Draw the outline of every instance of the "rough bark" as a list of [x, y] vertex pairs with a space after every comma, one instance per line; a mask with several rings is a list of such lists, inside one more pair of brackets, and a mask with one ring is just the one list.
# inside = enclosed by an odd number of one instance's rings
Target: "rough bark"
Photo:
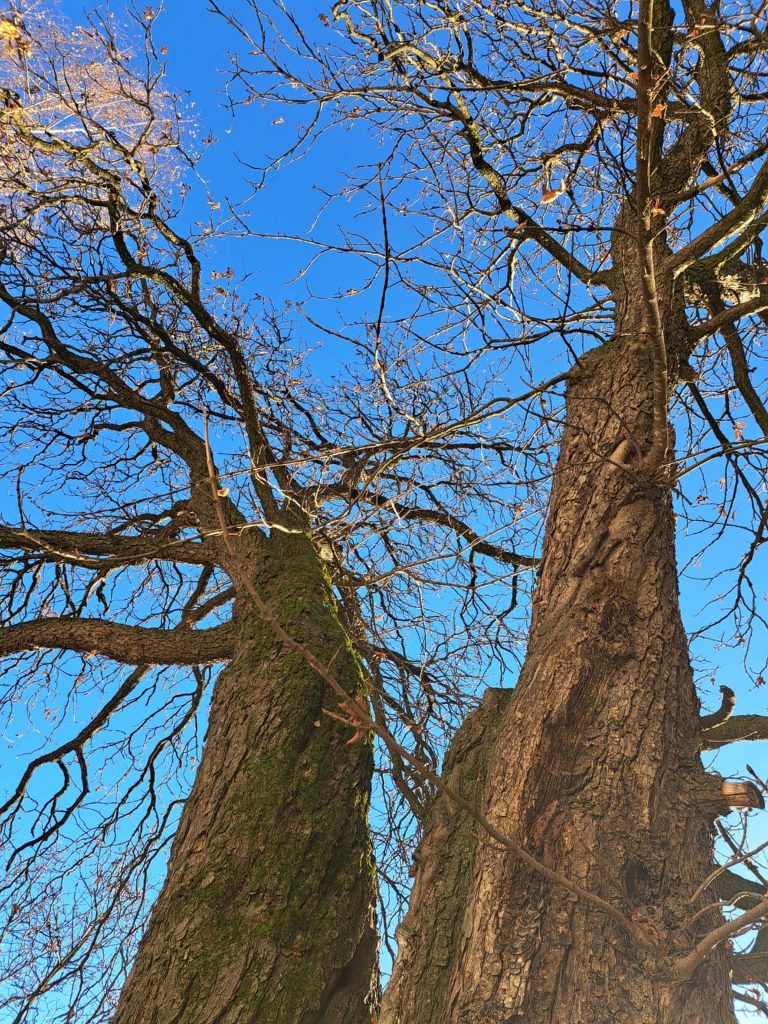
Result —
[[[438, 797], [432, 803], [425, 818], [423, 839], [413, 858], [417, 868], [411, 902], [412, 910], [397, 928], [398, 956], [382, 1007], [381, 1024], [391, 1024], [395, 1020], [419, 1022], [437, 1020], [432, 1010], [444, 1006], [449, 976], [447, 969], [455, 953], [471, 878], [478, 838], [477, 826], [467, 813], [448, 800]], [[488, 689], [481, 706], [469, 715], [455, 736], [443, 766], [443, 778], [453, 791], [477, 805], [482, 800], [493, 744], [505, 709], [514, 691], [501, 689]], [[386, 998], [399, 991], [402, 997], [396, 1009]]]
[[[481, 807], [492, 824], [552, 868], [619, 907], [670, 958], [691, 948], [697, 937], [721, 921], [716, 910], [705, 912], [690, 926], [693, 913], [716, 898], [708, 891], [692, 906], [687, 902], [712, 866], [711, 821], [717, 812], [717, 783], [700, 768], [698, 706], [679, 610], [672, 507], [669, 484], [633, 470], [652, 443], [651, 354], [630, 279], [619, 299], [616, 336], [570, 376], [565, 425], [555, 477], [525, 666], [488, 752], [488, 779]], [[470, 878], [462, 891], [435, 865], [443, 842], [439, 828], [424, 838], [406, 930], [407, 971], [397, 967], [384, 1001], [385, 1024], [675, 1024], [731, 1024], [734, 1020], [726, 950], [717, 949], [687, 984], [672, 983], [664, 956], [639, 948], [613, 919], [538, 876], [487, 838], [477, 836]], [[428, 933], [438, 920], [434, 907], [451, 900], [462, 921], [438, 971], [428, 961], [435, 941]], [[434, 1000], [419, 999], [425, 978], [430, 978]]]
[[[116, 1024], [360, 1024], [370, 1020], [376, 1001], [376, 938], [374, 916], [374, 879], [367, 824], [371, 758], [370, 743], [346, 744], [350, 732], [322, 712], [337, 703], [298, 655], [286, 652], [244, 597], [235, 613], [239, 634], [236, 656], [216, 682], [203, 758], [173, 844], [167, 877], [113, 1019]], [[351, 694], [362, 688], [361, 671], [337, 617], [333, 595], [317, 556], [305, 537], [276, 535], [257, 577], [260, 590], [284, 628], [329, 666]]]
[[83, 653], [96, 652], [118, 662], [135, 665], [142, 664], [162, 664], [195, 665], [227, 660], [234, 652], [233, 632], [229, 624], [207, 629], [197, 630], [182, 626], [172, 630], [121, 624], [96, 619], [59, 617], [35, 619], [0, 628], [0, 658], [12, 653], [48, 648]]

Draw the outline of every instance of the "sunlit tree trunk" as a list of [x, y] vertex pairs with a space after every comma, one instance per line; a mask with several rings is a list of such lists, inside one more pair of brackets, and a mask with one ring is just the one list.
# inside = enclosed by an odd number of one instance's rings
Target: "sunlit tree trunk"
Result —
[[[505, 702], [501, 724], [487, 735], [487, 782], [481, 804], [491, 823], [551, 868], [618, 907], [649, 941], [638, 944], [616, 920], [530, 870], [459, 813], [456, 833], [471, 844], [465, 884], [457, 886], [442, 859], [445, 840], [439, 821], [449, 812], [433, 808], [422, 845], [410, 911], [400, 931], [401, 959], [385, 996], [383, 1020], [387, 1024], [682, 1024], [730, 1024], [734, 1019], [726, 950], [716, 950], [689, 980], [670, 979], [670, 962], [720, 921], [716, 910], [695, 913], [715, 898], [710, 891], [688, 902], [712, 868], [712, 836], [717, 783], [700, 768], [698, 706], [679, 608], [669, 470], [647, 473], [639, 465], [651, 442], [653, 363], [640, 304], [638, 280], [630, 263], [614, 295], [618, 312], [614, 338], [573, 371], [568, 384], [566, 420], [554, 481], [526, 660], [514, 693]], [[684, 356], [672, 294], [663, 297], [671, 367], [679, 367]], [[453, 937], [436, 961], [435, 924]], [[453, 779], [471, 796], [472, 785], [462, 778], [455, 754], [450, 764]]]
[[[376, 939], [374, 915], [374, 878], [367, 822], [371, 765], [370, 743], [346, 744], [350, 732], [323, 712], [337, 704], [299, 654], [287, 652], [244, 595], [235, 611], [241, 633], [238, 654], [216, 682], [203, 758], [171, 852], [168, 875], [114, 1017], [115, 1024], [356, 1024], [370, 1020], [376, 1003]], [[361, 688], [360, 668], [337, 618], [334, 597], [313, 547], [302, 537], [277, 534], [255, 578], [261, 593], [284, 628], [335, 673], [336, 678], [353, 694]]]

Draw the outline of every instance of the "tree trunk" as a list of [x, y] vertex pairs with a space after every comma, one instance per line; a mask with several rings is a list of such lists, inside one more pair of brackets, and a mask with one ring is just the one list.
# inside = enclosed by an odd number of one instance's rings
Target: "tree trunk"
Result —
[[[364, 1024], [375, 1010], [377, 945], [374, 916], [374, 877], [367, 819], [372, 760], [370, 742], [347, 745], [350, 732], [322, 712], [338, 703], [298, 655], [286, 651], [244, 597], [239, 603], [240, 647], [231, 665], [217, 678], [204, 754], [173, 845], [166, 879], [113, 1020], [119, 1024]], [[328, 666], [351, 694], [363, 688], [360, 668], [338, 620], [333, 595], [315, 551], [304, 537], [276, 534], [258, 576], [258, 586], [284, 628]]]
[[[650, 448], [652, 359], [632, 291], [617, 300], [620, 315], [615, 338], [572, 372], [567, 391], [566, 420], [555, 477], [525, 666], [487, 751], [488, 779], [481, 808], [496, 828], [526, 848], [544, 864], [615, 905], [672, 957], [689, 950], [699, 936], [721, 921], [716, 911], [707, 911], [691, 926], [691, 916], [715, 897], [708, 891], [693, 906], [688, 901], [712, 867], [711, 823], [717, 811], [703, 807], [701, 794], [718, 788], [700, 766], [698, 706], [679, 609], [674, 544], [674, 521], [669, 486], [622, 465], [627, 453]], [[718, 949], [686, 984], [672, 983], [664, 957], [640, 949], [615, 920], [533, 872], [456, 812], [460, 843], [472, 836], [471, 876], [462, 889], [436, 867], [444, 843], [439, 829], [425, 833], [411, 906], [403, 926], [405, 966], [398, 965], [384, 998], [383, 1024], [690, 1024], [733, 1024], [727, 952]], [[455, 941], [432, 963], [437, 904], [444, 919], [459, 915]], [[422, 998], [426, 977], [436, 998]]]
[[[382, 1009], [382, 1024], [399, 1020], [420, 1023], [442, 1020], [452, 964], [460, 934], [477, 848], [477, 833], [470, 818], [451, 801], [438, 796], [432, 803], [425, 818], [423, 838], [414, 856], [416, 872], [411, 898], [411, 911], [397, 928], [398, 955]], [[505, 710], [515, 691], [490, 688], [485, 692], [482, 705], [468, 716], [456, 734], [444, 761], [443, 780], [456, 792], [477, 806], [481, 803], [487, 779], [489, 763]], [[392, 1004], [395, 992], [400, 996], [396, 1013]]]

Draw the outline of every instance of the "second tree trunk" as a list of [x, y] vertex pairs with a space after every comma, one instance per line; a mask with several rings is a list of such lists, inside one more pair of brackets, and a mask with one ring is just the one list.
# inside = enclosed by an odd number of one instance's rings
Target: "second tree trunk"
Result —
[[[699, 763], [698, 705], [679, 608], [670, 488], [620, 464], [627, 451], [647, 444], [651, 429], [650, 383], [653, 376], [647, 340], [627, 331], [587, 359], [569, 380], [565, 427], [556, 471], [525, 666], [500, 722], [486, 737], [487, 780], [479, 805], [493, 825], [557, 872], [615, 905], [671, 958], [689, 949], [699, 935], [720, 921], [714, 910], [689, 923], [697, 910], [714, 898], [707, 892], [693, 906], [687, 902], [712, 867], [711, 819], [698, 800], [708, 781]], [[402, 929], [402, 959], [385, 994], [383, 1024], [733, 1024], [727, 954], [715, 952], [689, 985], [672, 984], [665, 976], [665, 959], [639, 948], [616, 921], [533, 872], [457, 812], [454, 826], [472, 852], [466, 856], [468, 878], [459, 886], [442, 864], [446, 811], [434, 807], [422, 843], [411, 906]], [[434, 963], [436, 906], [450, 923], [451, 947]], [[451, 776], [471, 799], [473, 790], [454, 763]], [[424, 999], [425, 978], [435, 997]]]

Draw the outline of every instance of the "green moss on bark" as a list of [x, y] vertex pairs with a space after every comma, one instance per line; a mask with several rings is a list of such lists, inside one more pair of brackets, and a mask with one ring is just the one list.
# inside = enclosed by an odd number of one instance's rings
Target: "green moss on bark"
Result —
[[[245, 598], [236, 610], [241, 650], [217, 682], [204, 758], [174, 846], [167, 880], [115, 1019], [116, 1024], [147, 1024], [146, 1007], [152, 1005], [152, 1024], [242, 1024], [359, 1024], [370, 1019], [376, 997], [376, 942], [373, 915], [375, 880], [367, 820], [372, 764], [371, 743], [347, 744], [350, 732], [323, 712], [338, 703], [297, 653], [287, 651]], [[292, 536], [277, 539], [257, 575], [258, 588], [285, 629], [328, 666], [350, 694], [363, 688], [363, 672], [339, 623], [332, 591], [322, 566], [307, 538]]]

